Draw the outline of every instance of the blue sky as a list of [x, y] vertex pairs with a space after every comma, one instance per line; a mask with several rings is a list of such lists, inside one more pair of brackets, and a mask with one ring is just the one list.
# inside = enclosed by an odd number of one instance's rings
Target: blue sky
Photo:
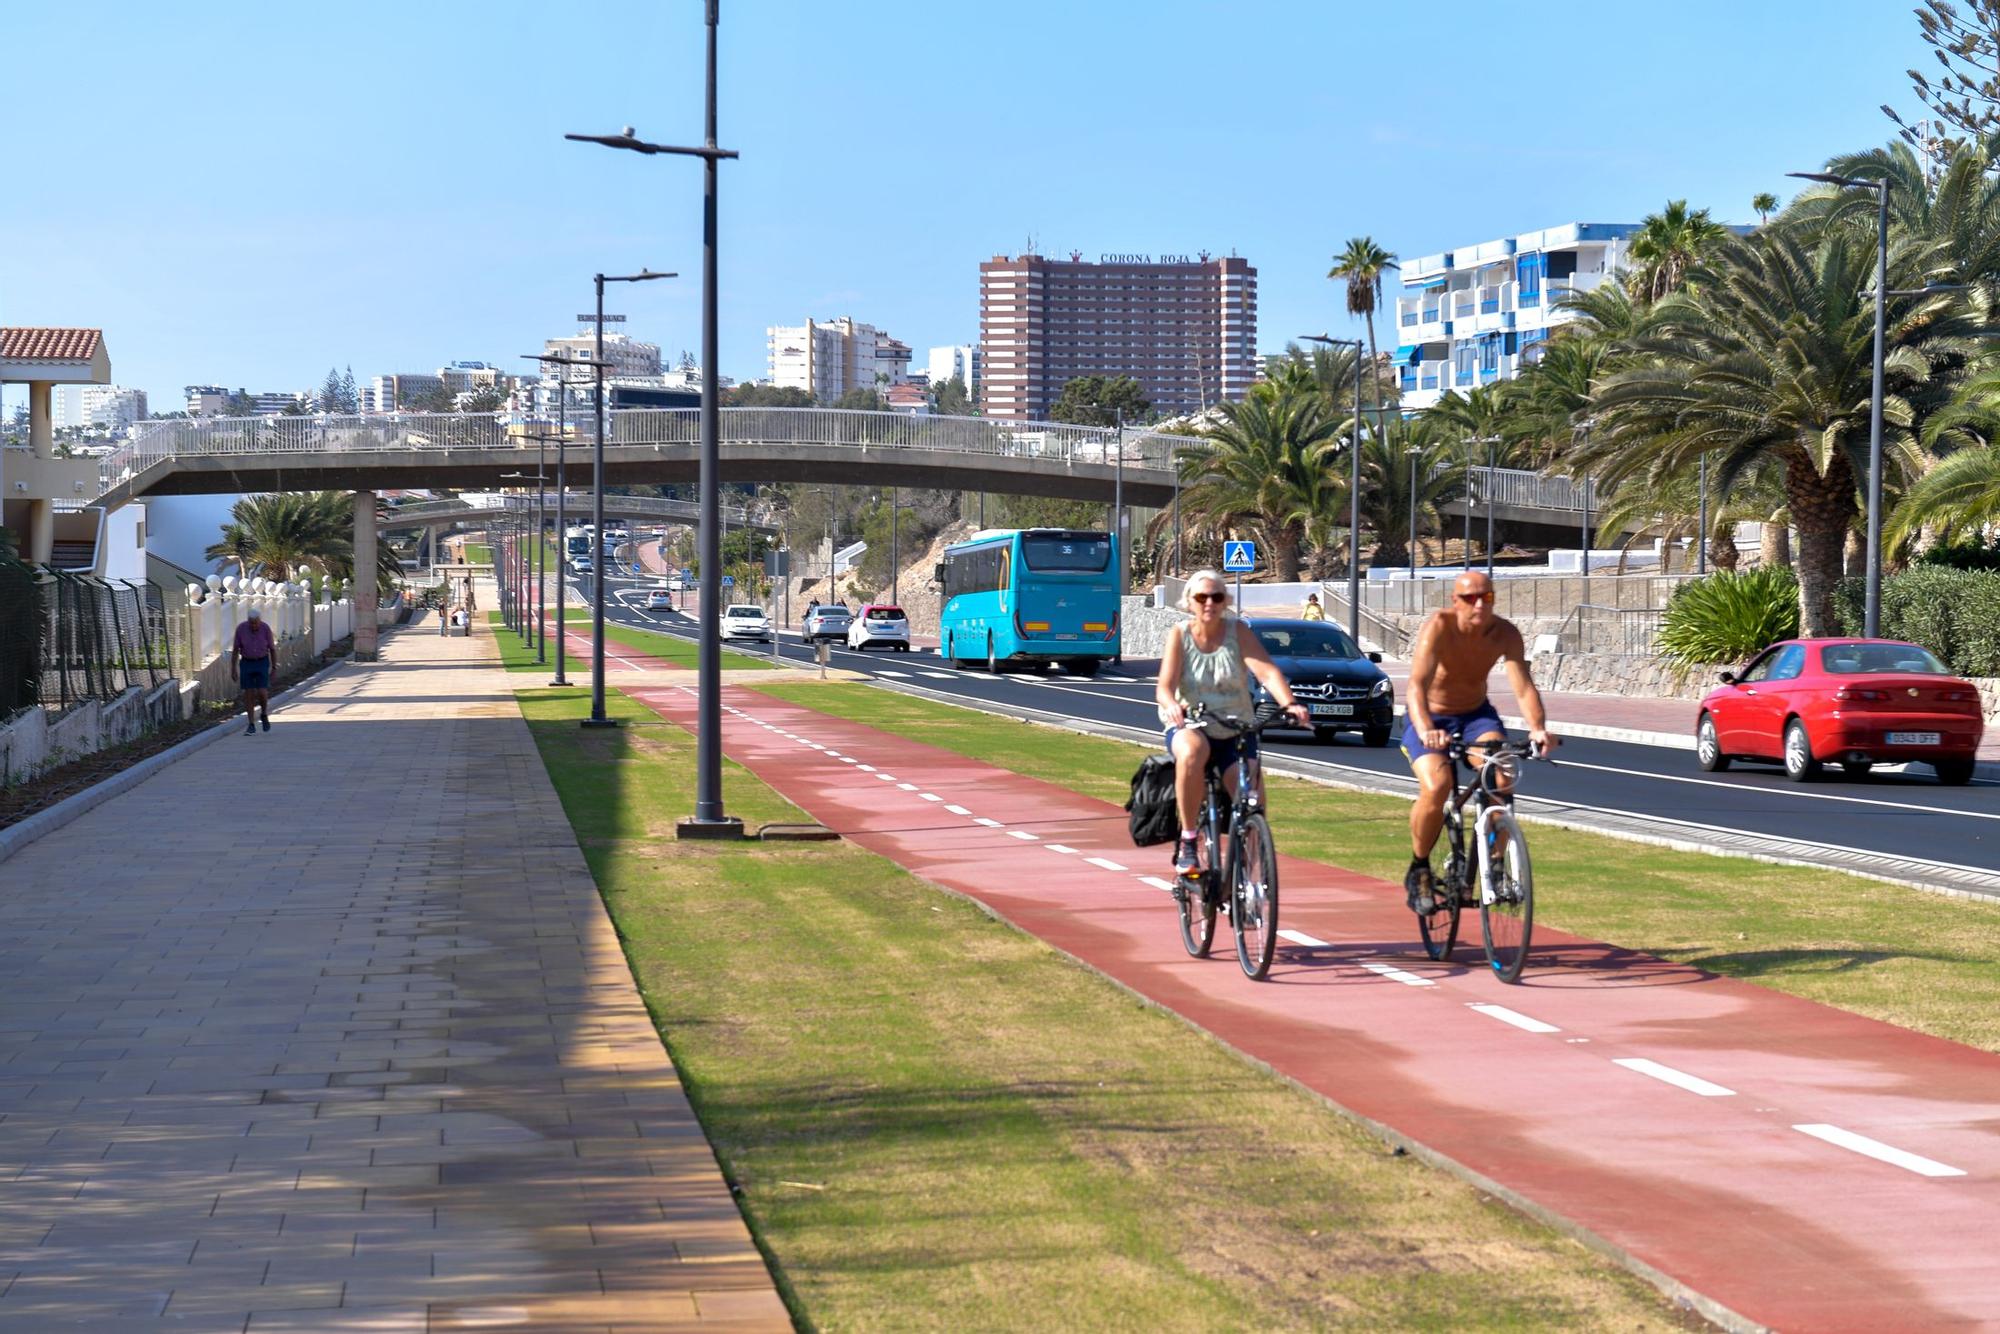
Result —
[[[1260, 268], [1260, 345], [1271, 351], [1304, 330], [1347, 331], [1339, 287], [1323, 278], [1333, 250], [1362, 232], [1406, 257], [1567, 221], [1632, 221], [1675, 196], [1744, 222], [1755, 191], [1787, 192], [1784, 174], [1888, 137], [1880, 102], [1915, 111], [1904, 70], [1928, 59], [1907, 5], [1883, 0], [1685, 0], [1673, 6], [1552, 7], [1499, 1], [1423, 5], [1083, 0], [889, 7], [799, 0], [723, 0], [720, 138], [743, 157], [722, 167], [722, 363], [727, 376], [763, 375], [765, 325], [853, 314], [921, 348], [977, 338], [977, 263], [1035, 240], [1042, 251], [1239, 252]], [[592, 20], [605, 9], [538, 3], [110, 4], [24, 7], [6, 21], [10, 117], [0, 189], [0, 322], [103, 326], [118, 382], [147, 389], [157, 410], [177, 407], [181, 385], [207, 381], [256, 391], [315, 387], [331, 363], [367, 376], [480, 358], [510, 367], [589, 306], [591, 273], [674, 268], [682, 279], [613, 291], [631, 331], [675, 352], [699, 349], [700, 166], [564, 143], [562, 133], [636, 127], [644, 138], [695, 143], [701, 132], [701, 0], [642, 0], [613, 28]]]

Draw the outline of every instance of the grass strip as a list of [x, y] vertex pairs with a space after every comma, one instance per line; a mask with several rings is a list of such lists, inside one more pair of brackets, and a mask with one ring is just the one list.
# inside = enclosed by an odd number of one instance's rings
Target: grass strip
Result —
[[[1661, 848], [1537, 823], [1532, 828], [1537, 922], [1988, 1050], [2000, 1050], [2000, 905], [1940, 896], [1835, 872]], [[759, 688], [774, 697], [924, 742], [1122, 805], [1142, 748], [860, 685], [790, 683]], [[1274, 832], [1281, 850], [1399, 883], [1408, 864], [1407, 799], [1354, 793], [1275, 775], [1268, 786]]]
[[[697, 648], [692, 642], [663, 633], [634, 629], [607, 620], [605, 626], [607, 644], [615, 644], [691, 670], [697, 666]], [[554, 648], [550, 645], [548, 664], [536, 664], [533, 645], [523, 645], [519, 636], [505, 627], [501, 612], [491, 609], [487, 615], [507, 670], [553, 672]], [[720, 664], [724, 670], [770, 670], [773, 665], [768, 659], [723, 649]], [[573, 671], [580, 662], [588, 670], [588, 647], [572, 640], [568, 660]], [[565, 624], [571, 626], [574, 635], [578, 621], [588, 625], [590, 611], [569, 609]]]
[[[588, 703], [574, 692], [520, 691], [521, 706], [675, 1064], [801, 1328], [1048, 1329], [1382, 1328], [1669, 1328], [1691, 1323], [1630, 1274], [1436, 1170], [1396, 1156], [1321, 1104], [1013, 928], [849, 844], [676, 843], [672, 822], [693, 807], [693, 738], [614, 692], [609, 708], [631, 725], [610, 732], [577, 729]], [[723, 776], [729, 807], [749, 824], [804, 817], [736, 764]]]

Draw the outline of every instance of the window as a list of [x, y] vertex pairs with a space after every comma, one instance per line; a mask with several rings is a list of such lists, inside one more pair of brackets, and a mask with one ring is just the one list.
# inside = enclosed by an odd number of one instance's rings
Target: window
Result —
[[1823, 667], [1828, 673], [1843, 675], [1889, 672], [1949, 675], [1948, 670], [1928, 651], [1915, 645], [1868, 643], [1829, 644], [1821, 650]]
[[1011, 547], [1003, 543], [952, 554], [947, 558], [944, 589], [946, 597], [983, 592], [1004, 591], [1010, 583]]
[[1350, 638], [1339, 629], [1321, 624], [1311, 626], [1258, 628], [1256, 634], [1271, 655], [1298, 658], [1345, 660], [1357, 660], [1363, 655]]
[[1524, 308], [1539, 305], [1543, 270], [1543, 256], [1537, 252], [1519, 256], [1516, 261], [1517, 305]]
[[1768, 678], [1772, 681], [1792, 680], [1801, 675], [1805, 661], [1806, 651], [1804, 646], [1799, 644], [1790, 644], [1779, 651], [1772, 664]]
[[1770, 673], [1778, 654], [1777, 650], [1768, 650], [1748, 666], [1738, 680], [1742, 683], [1758, 683], [1769, 679]]
[[1108, 534], [1068, 532], [1024, 535], [1021, 540], [1026, 564], [1030, 570], [1047, 571], [1104, 571], [1109, 565], [1111, 544]]

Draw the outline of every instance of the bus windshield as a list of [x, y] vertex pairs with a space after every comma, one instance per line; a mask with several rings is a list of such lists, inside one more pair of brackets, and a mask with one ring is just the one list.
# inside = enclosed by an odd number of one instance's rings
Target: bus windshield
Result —
[[1021, 543], [1025, 562], [1030, 570], [1058, 572], [1096, 572], [1105, 570], [1110, 562], [1111, 545], [1108, 535], [1080, 533], [1076, 534], [1022, 534]]

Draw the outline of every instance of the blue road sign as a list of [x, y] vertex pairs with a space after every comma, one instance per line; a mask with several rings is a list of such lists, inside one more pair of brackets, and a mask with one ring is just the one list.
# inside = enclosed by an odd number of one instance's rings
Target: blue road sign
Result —
[[1223, 570], [1228, 573], [1250, 573], [1255, 571], [1255, 543], [1248, 540], [1231, 540], [1224, 543]]
[[721, 586], [726, 588], [735, 586], [734, 576], [724, 575], [721, 580]]

